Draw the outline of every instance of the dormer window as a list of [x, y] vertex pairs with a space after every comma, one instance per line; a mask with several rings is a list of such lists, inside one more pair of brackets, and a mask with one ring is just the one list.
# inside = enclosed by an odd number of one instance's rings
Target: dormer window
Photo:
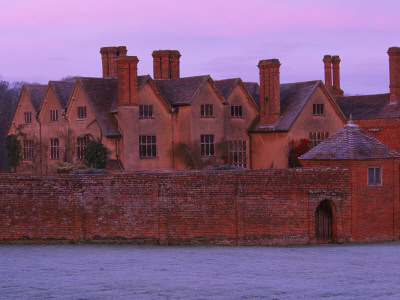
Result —
[[243, 117], [242, 106], [240, 105], [236, 106], [232, 105], [234, 106], [231, 106], [231, 117], [234, 118], [241, 118]]
[[30, 112], [24, 112], [24, 122], [27, 123], [32, 123], [32, 113]]
[[77, 108], [78, 112], [77, 110], [78, 119], [86, 119], [87, 117], [86, 106], [82, 106]]
[[50, 121], [58, 121], [58, 110], [56, 109], [51, 109], [50, 112]]
[[206, 105], [201, 105], [201, 117], [206, 118], [212, 117], [214, 116], [213, 111], [213, 105], [211, 104], [204, 104]]
[[139, 105], [139, 117], [140, 119], [153, 118], [153, 106], [151, 105]]
[[313, 104], [313, 115], [324, 115], [324, 104]]

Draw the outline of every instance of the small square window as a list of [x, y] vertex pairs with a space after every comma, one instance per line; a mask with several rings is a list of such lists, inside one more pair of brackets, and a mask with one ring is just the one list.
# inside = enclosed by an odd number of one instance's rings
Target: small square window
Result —
[[313, 115], [324, 115], [324, 104], [313, 104]]
[[231, 106], [231, 117], [234, 118], [242, 118], [243, 116], [242, 110], [242, 106], [240, 105], [236, 106]]
[[153, 106], [151, 105], [139, 105], [139, 117], [140, 119], [149, 118], [153, 118]]
[[368, 167], [368, 186], [378, 186], [382, 185], [382, 178], [381, 167]]

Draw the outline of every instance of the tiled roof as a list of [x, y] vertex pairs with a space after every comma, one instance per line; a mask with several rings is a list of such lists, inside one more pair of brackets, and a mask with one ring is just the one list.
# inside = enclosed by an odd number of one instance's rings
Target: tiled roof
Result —
[[115, 118], [110, 112], [110, 108], [112, 103], [117, 101], [117, 80], [110, 78], [92, 78], [78, 77], [77, 79], [80, 83], [88, 98], [88, 100], [91, 104], [92, 109], [101, 130], [105, 136], [110, 137], [117, 137], [122, 136], [118, 128], [118, 124]]
[[[254, 132], [277, 132], [288, 131], [302, 110], [304, 106], [314, 92], [322, 83], [319, 79], [315, 81], [280, 84], [280, 95], [281, 115], [274, 126], [263, 126], [260, 122], [259, 118], [256, 119], [250, 127], [249, 131]], [[256, 86], [245, 83], [245, 84], [254, 90], [250, 93], [254, 92]]]
[[51, 85], [62, 109], [65, 109], [67, 103], [70, 95], [72, 91], [74, 84], [74, 82], [58, 81], [51, 81], [50, 80], [49, 85]]
[[227, 79], [214, 81], [215, 84], [218, 89], [221, 93], [222, 95], [225, 99], [226, 100], [229, 98], [230, 94], [234, 88], [241, 80], [240, 78], [235, 78], [231, 79]]
[[390, 104], [390, 94], [378, 94], [374, 95], [362, 95], [358, 96], [336, 97], [336, 101], [346, 117], [349, 118], [351, 113], [354, 120], [360, 119], [391, 118], [400, 117], [400, 101], [394, 104]]
[[400, 157], [400, 153], [397, 152], [391, 149], [387, 146], [383, 144], [375, 138], [368, 134], [361, 128], [357, 125], [351, 123], [346, 125], [330, 137], [300, 157], [299, 159], [316, 160], [355, 160], [368, 159], [391, 158]]
[[190, 105], [201, 88], [210, 78], [209, 74], [204, 76], [198, 76], [182, 78], [162, 80], [154, 80], [155, 83], [164, 96], [169, 102], [172, 106], [186, 105]]
[[37, 113], [38, 113], [40, 106], [41, 103], [44, 97], [47, 87], [47, 85], [25, 85], [24, 84], [23, 89], [24, 87], [32, 104], [36, 112]]
[[257, 105], [259, 108], [260, 104], [260, 89], [258, 83], [254, 82], [244, 82], [245, 87], [247, 88], [250, 94]]

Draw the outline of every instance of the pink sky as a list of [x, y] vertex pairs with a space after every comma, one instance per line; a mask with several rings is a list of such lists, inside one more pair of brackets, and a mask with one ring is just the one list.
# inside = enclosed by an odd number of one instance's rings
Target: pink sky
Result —
[[392, 46], [400, 46], [400, 0], [373, 1], [343, 0], [328, 1], [322, 0], [303, 1], [289, 0], [278, 1], [258, 0], [110, 0], [0, 0], [0, 75], [2, 80], [46, 83], [50, 80], [58, 80], [66, 75], [101, 76], [100, 46], [127, 45], [128, 55], [136, 55], [139, 59], [139, 74], [152, 74], [152, 62], [151, 51], [159, 49], [175, 49], [181, 52], [181, 77], [209, 74], [215, 79], [239, 77], [246, 81], [258, 81], [258, 61], [262, 59], [279, 58], [281, 63], [281, 83], [323, 79], [323, 59], [324, 54], [339, 55], [341, 59], [341, 86], [345, 93], [354, 94], [385, 93], [389, 91], [389, 73], [387, 49]]

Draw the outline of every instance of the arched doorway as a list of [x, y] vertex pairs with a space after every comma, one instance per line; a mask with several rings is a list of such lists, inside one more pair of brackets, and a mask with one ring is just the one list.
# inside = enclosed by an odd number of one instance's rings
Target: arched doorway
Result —
[[319, 205], [316, 210], [315, 215], [315, 225], [316, 239], [317, 243], [328, 243], [332, 242], [332, 208], [330, 204], [329, 200], [323, 200]]

